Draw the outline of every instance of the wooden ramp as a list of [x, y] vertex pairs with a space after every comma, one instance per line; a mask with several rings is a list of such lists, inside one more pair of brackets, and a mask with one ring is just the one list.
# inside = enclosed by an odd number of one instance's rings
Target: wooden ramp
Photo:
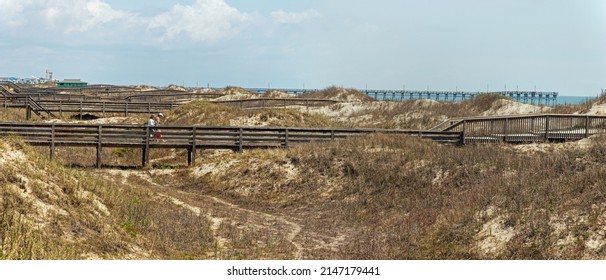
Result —
[[454, 131], [464, 133], [464, 143], [525, 143], [551, 141], [569, 141], [582, 139], [594, 134], [606, 133], [606, 116], [588, 115], [541, 114], [535, 115], [521, 115], [505, 116], [464, 118], [451, 121], [446, 121], [436, 127], [444, 131]]
[[96, 167], [102, 167], [102, 149], [119, 147], [126, 148], [142, 148], [142, 166], [149, 164], [149, 149], [187, 149], [188, 164], [195, 164], [196, 150], [205, 149], [228, 149], [238, 151], [249, 149], [288, 148], [299, 143], [331, 141], [335, 141], [351, 137], [373, 134], [391, 134], [404, 135], [437, 141], [443, 143], [462, 144], [462, 132], [444, 132], [413, 130], [355, 129], [315, 128], [299, 128], [229, 127], [183, 126], [166, 126], [150, 128], [138, 125], [101, 125], [46, 123], [0, 123], [0, 137], [13, 135], [23, 138], [26, 143], [36, 146], [50, 146], [50, 158], [54, 158], [55, 148], [59, 146], [70, 147], [96, 147]]

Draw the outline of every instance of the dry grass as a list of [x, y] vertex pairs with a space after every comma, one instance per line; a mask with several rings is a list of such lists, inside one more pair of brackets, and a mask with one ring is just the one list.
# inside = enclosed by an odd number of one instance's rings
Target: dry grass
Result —
[[310, 114], [293, 109], [274, 109], [252, 110], [244, 110], [237, 107], [232, 107], [225, 105], [212, 103], [204, 101], [194, 101], [187, 104], [180, 106], [168, 113], [165, 123], [173, 125], [195, 125], [218, 126], [285, 126], [308, 127], [328, 127], [336, 125], [326, 117]]
[[[156, 259], [207, 258], [213, 252], [215, 241], [211, 233], [208, 220], [162, 199], [148, 189], [148, 182], [141, 182], [137, 177], [127, 178], [125, 182], [86, 171], [67, 168], [56, 162], [49, 162], [46, 157], [40, 157], [35, 149], [27, 146], [18, 140], [11, 140], [9, 148], [4, 148], [4, 152], [23, 154], [25, 158], [4, 163], [0, 167], [0, 184], [3, 188], [0, 197], [0, 259], [71, 259], [94, 258], [112, 259], [147, 258]], [[82, 161], [77, 153], [72, 155], [71, 161]]]
[[[230, 156], [231, 166], [222, 171], [208, 174], [184, 189], [193, 192], [212, 192], [231, 197], [240, 204], [268, 211], [279, 211], [305, 221], [307, 231], [328, 235], [340, 232], [349, 236], [336, 254], [329, 255], [323, 250], [310, 250], [309, 258], [384, 259], [557, 259], [605, 258], [606, 244], [599, 236], [606, 226], [600, 217], [606, 213], [606, 199], [602, 194], [606, 192], [603, 162], [604, 139], [598, 138], [591, 150], [571, 149], [540, 155], [521, 153], [506, 146], [470, 146], [463, 148], [442, 145], [407, 137], [374, 136], [335, 143], [302, 145], [285, 152], [256, 151]], [[484, 236], [482, 232], [492, 221], [499, 221], [498, 229], [509, 234], [503, 237]], [[556, 221], [572, 212], [584, 218], [566, 222], [567, 229], [555, 232]], [[560, 244], [569, 235], [575, 241], [570, 244]], [[195, 188], [200, 185], [209, 186], [212, 190]], [[498, 240], [491, 243], [489, 237]]]
[[[588, 149], [570, 147], [543, 152], [523, 152], [505, 145], [454, 147], [408, 137], [374, 135], [336, 142], [303, 144], [288, 150], [258, 150], [239, 153], [202, 151], [196, 167], [185, 170], [185, 151], [153, 150], [150, 157], [157, 168], [176, 168], [165, 173], [152, 169], [133, 169], [140, 165], [141, 151], [137, 149], [103, 149], [104, 164], [129, 170], [96, 171], [86, 168], [95, 165], [95, 153], [93, 148], [57, 148], [55, 163], [47, 161], [48, 148], [31, 148], [16, 139], [3, 140], [2, 159], [8, 152], [21, 151], [25, 160], [0, 164], [0, 259], [70, 259], [93, 258], [120, 259], [290, 259], [298, 257], [313, 259], [598, 259], [606, 258], [606, 195], [605, 175], [606, 139], [597, 136]], [[287, 109], [250, 111], [199, 101], [180, 106], [168, 114], [165, 123], [187, 125], [228, 125], [251, 118], [250, 125], [326, 127], [369, 126], [408, 128], [427, 128], [446, 118], [475, 115], [493, 108], [500, 96], [487, 95], [459, 103], [420, 102], [384, 103], [355, 113], [346, 121]], [[185, 204], [180, 205], [170, 198], [178, 198]], [[48, 205], [47, 213], [39, 205]]]
[[[0, 108], [0, 120], [2, 120], [2, 122], [25, 122], [26, 120], [26, 114], [24, 109], [15, 109], [7, 108], [9, 109]], [[34, 115], [34, 120], [38, 117]]]
[[340, 101], [353, 102], [370, 102], [375, 100], [373, 98], [355, 89], [345, 89], [334, 86], [332, 86], [318, 92], [310, 92], [302, 94], [297, 96], [297, 98], [320, 99], [328, 99]]
[[[450, 118], [472, 116], [476, 116], [490, 109], [497, 110], [495, 106], [497, 100], [506, 99], [505, 97], [495, 94], [482, 94], [472, 99], [457, 103], [451, 102], [441, 102], [430, 100], [411, 100], [403, 102], [395, 102], [391, 101], [383, 102], [374, 102], [358, 104], [347, 103], [335, 104], [328, 107], [332, 119], [339, 127], [375, 127], [391, 129], [428, 129], [445, 120]], [[320, 115], [327, 114], [320, 111]]]
[[583, 114], [588, 112], [594, 105], [606, 104], [606, 91], [602, 90], [601, 94], [597, 97], [593, 98], [589, 98], [580, 104], [576, 105], [559, 105], [555, 106], [553, 112], [555, 113], [566, 114], [579, 113]]

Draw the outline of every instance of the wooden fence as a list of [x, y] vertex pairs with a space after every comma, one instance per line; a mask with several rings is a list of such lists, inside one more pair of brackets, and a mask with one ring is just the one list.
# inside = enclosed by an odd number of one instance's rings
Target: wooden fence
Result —
[[286, 148], [299, 143], [311, 142], [334, 141], [350, 137], [375, 133], [408, 135], [446, 143], [462, 144], [462, 132], [447, 132], [407, 130], [360, 129], [306, 128], [270, 128], [248, 127], [214, 127], [192, 126], [165, 126], [152, 128], [134, 125], [100, 125], [78, 124], [40, 123], [0, 123], [0, 137], [14, 135], [23, 138], [25, 142], [35, 146], [50, 146], [50, 158], [54, 158], [56, 146], [80, 147], [95, 147], [97, 151], [96, 167], [102, 167], [102, 149], [109, 147], [142, 148], [142, 161], [143, 167], [149, 163], [149, 152], [151, 148], [162, 148], [187, 149], [188, 164], [195, 163], [196, 151], [202, 149], [227, 149], [239, 151], [246, 149], [273, 148]]
[[254, 99], [243, 99], [237, 100], [217, 101], [213, 101], [213, 103], [228, 105], [247, 109], [256, 108], [278, 107], [297, 106], [304, 106], [308, 107], [313, 106], [322, 106], [331, 105], [339, 102], [334, 100], [326, 99], [315, 99], [293, 98], [256, 98]]
[[164, 103], [156, 102], [117, 102], [95, 101], [52, 101], [42, 100], [36, 102], [47, 111], [59, 113], [60, 116], [64, 113], [77, 113], [81, 116], [85, 113], [100, 113], [104, 114], [109, 113], [118, 113], [126, 116], [129, 114], [153, 114], [173, 109], [176, 106], [180, 103], [168, 102]]
[[[55, 115], [51, 113], [57, 113], [61, 116], [64, 113], [79, 113], [81, 117], [85, 113], [118, 113], [126, 115], [135, 113], [139, 114], [143, 113], [152, 114], [172, 109], [176, 106], [183, 104], [196, 98], [203, 98], [209, 96], [198, 94], [184, 94], [163, 96], [155, 95], [151, 95], [131, 96], [124, 100], [106, 100], [83, 95], [63, 94], [14, 94], [8, 95], [0, 95], [0, 103], [5, 108], [26, 108], [26, 119], [30, 120], [32, 111], [44, 119], [44, 112], [48, 118]], [[276, 98], [260, 98], [258, 99], [251, 99], [220, 101], [209, 101], [213, 103], [239, 107], [247, 109], [256, 108], [281, 107], [292, 106], [323, 106], [338, 103], [338, 101], [323, 99]], [[137, 102], [134, 100], [146, 100]]]
[[538, 114], [540, 115], [530, 115], [487, 117], [466, 118], [454, 121], [453, 123], [446, 122], [449, 126], [441, 131], [455, 131], [464, 133], [464, 143], [498, 143], [502, 142], [515, 143], [531, 142], [576, 140], [584, 138], [590, 135], [606, 132], [606, 116], [585, 115]]
[[76, 113], [81, 116], [86, 113], [99, 113], [103, 114], [110, 113], [118, 113], [126, 116], [129, 114], [153, 114], [173, 109], [176, 106], [182, 104], [182, 102], [140, 102], [118, 101], [103, 101], [81, 100], [51, 100], [41, 99], [37, 100], [29, 96], [0, 96], [0, 101], [4, 108], [26, 108], [26, 113], [25, 115], [27, 120], [31, 119], [32, 112], [43, 118], [48, 117], [55, 117], [54, 112], [61, 116], [65, 113]]

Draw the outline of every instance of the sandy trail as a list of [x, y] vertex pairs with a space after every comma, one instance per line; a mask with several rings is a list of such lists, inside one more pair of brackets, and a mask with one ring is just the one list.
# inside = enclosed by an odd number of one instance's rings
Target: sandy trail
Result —
[[300, 237], [303, 227], [290, 218], [245, 208], [217, 197], [209, 195], [195, 194], [175, 189], [165, 185], [160, 184], [154, 181], [150, 173], [145, 171], [132, 171], [112, 170], [107, 173], [120, 183], [125, 184], [127, 176], [135, 176], [149, 183], [149, 187], [155, 191], [160, 199], [165, 199], [176, 205], [184, 208], [199, 216], [204, 216], [211, 222], [211, 229], [220, 249], [230, 241], [221, 235], [220, 227], [224, 222], [241, 228], [245, 228], [247, 232], [261, 232], [272, 237], [272, 240], [276, 238], [281, 238], [291, 243], [295, 250], [293, 254], [293, 259], [303, 259], [305, 250]]

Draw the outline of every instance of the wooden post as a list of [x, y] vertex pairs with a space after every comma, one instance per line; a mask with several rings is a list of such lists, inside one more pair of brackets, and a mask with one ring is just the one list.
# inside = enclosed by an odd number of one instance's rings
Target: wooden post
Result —
[[465, 135], [466, 131], [467, 124], [466, 120], [463, 120], [463, 128], [461, 132], [461, 141], [462, 145], [465, 145], [466, 143]]
[[[128, 113], [128, 102], [125, 102], [125, 115], [123, 116], [127, 117]], [[148, 134], [149, 136], [149, 133]]]
[[187, 149], [187, 156], [188, 166], [191, 166], [192, 164], [193, 157], [192, 156], [192, 149], [191, 147]]
[[585, 138], [589, 137], [589, 117], [587, 114], [585, 117]]
[[287, 129], [285, 129], [285, 148], [288, 149], [289, 147], [289, 130]]
[[507, 136], [509, 133], [509, 118], [505, 118], [505, 137], [504, 139], [506, 143], [507, 141]]
[[331, 141], [335, 141], [335, 133], [334, 129], [332, 130], [331, 131]]
[[545, 125], [545, 129], [544, 140], [547, 141], [548, 141], [548, 135], [550, 123], [550, 119], [548, 115], [546, 116]]
[[83, 102], [81, 99], [80, 104], [80, 120], [82, 120], [83, 108]]
[[30, 120], [31, 118], [31, 107], [28, 101], [25, 102], [27, 102], [26, 105], [26, 120]]
[[196, 137], [196, 127], [193, 127], [192, 132], [192, 136], [193, 136], [192, 140], [192, 144], [190, 154], [191, 154], [190, 158], [191, 158], [189, 162], [188, 162], [190, 166], [193, 165], [195, 165], [196, 157]]
[[96, 166], [97, 168], [101, 168], [102, 164], [102, 125], [100, 125], [98, 126], [97, 145], [97, 151], [96, 156], [97, 154]]
[[59, 109], [60, 117], [63, 117], [62, 106], [62, 101], [59, 101]]
[[55, 124], [52, 124], [51, 127], [51, 138], [50, 155], [50, 160], [54, 160], [55, 154]]
[[149, 161], [149, 142], [150, 138], [151, 128], [148, 126], [145, 131], [146, 131], [145, 137], [144, 140], [144, 147], [142, 150], [142, 166], [145, 167], [148, 165]]
[[102, 102], [102, 114], [104, 118], [105, 116], [105, 110], [106, 112], [105, 107], [105, 102], [106, 101]]
[[239, 128], [239, 152], [242, 152], [243, 150], [243, 128]]

